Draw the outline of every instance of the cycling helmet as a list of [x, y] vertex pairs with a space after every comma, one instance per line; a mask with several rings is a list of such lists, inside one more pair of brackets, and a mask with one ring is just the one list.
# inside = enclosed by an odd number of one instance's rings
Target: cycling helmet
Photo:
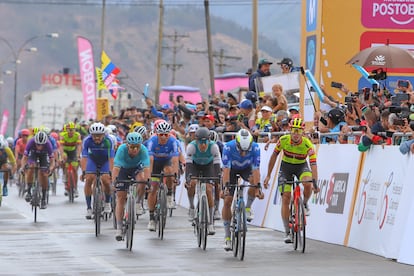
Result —
[[210, 140], [216, 142], [220, 139], [217, 138], [219, 138], [218, 133], [216, 131], [212, 130], [210, 130]]
[[194, 132], [194, 133], [198, 130], [200, 126], [197, 124], [191, 124], [188, 129], [189, 134], [190, 133]]
[[97, 122], [99, 123], [94, 123], [90, 126], [89, 131], [90, 134], [104, 134], [105, 132], [106, 127], [101, 123]]
[[242, 151], [246, 151], [250, 150], [251, 147], [253, 142], [253, 138], [249, 131], [245, 129], [242, 129], [238, 131], [236, 135], [236, 144], [238, 149]]
[[208, 128], [204, 127], [200, 127], [196, 132], [196, 134], [195, 135], [197, 140], [208, 140], [210, 137], [210, 130], [209, 132]]
[[30, 133], [29, 129], [22, 129], [21, 131], [21, 135], [25, 135], [29, 136], [30, 134]]
[[43, 131], [48, 135], [50, 134], [51, 130], [51, 129], [47, 127], [43, 127], [42, 130]]
[[290, 127], [293, 128], [298, 128], [303, 129], [305, 128], [305, 124], [301, 118], [297, 117], [293, 119], [290, 122]]
[[136, 145], [137, 144], [141, 144], [143, 140], [142, 136], [140, 136], [142, 135], [136, 132], [131, 132], [129, 133], [128, 134], [126, 138], [128, 144], [132, 144]]
[[46, 143], [48, 139], [47, 134], [43, 131], [39, 131], [35, 134], [34, 139], [35, 143], [38, 144], [46, 144]]
[[112, 134], [116, 134], [117, 130], [117, 127], [114, 125], [108, 125], [107, 128], [111, 130]]
[[38, 128], [40, 127], [34, 127], [33, 129], [33, 133], [34, 135], [38, 133], [40, 129]]
[[75, 129], [75, 127], [76, 127], [74, 122], [70, 122], [66, 125], [66, 129]]
[[7, 139], [6, 140], [9, 145], [12, 144], [10, 145], [14, 144], [14, 138], [12, 137], [7, 137]]
[[134, 132], [136, 132], [140, 134], [144, 137], [147, 132], [147, 130], [145, 126], [138, 126], [134, 128]]
[[57, 141], [59, 140], [59, 135], [55, 132], [53, 132], [49, 135], [52, 137]]
[[163, 122], [167, 122], [163, 119], [159, 119], [155, 121], [154, 120], [153, 130], [156, 130], [158, 125]]
[[171, 129], [172, 129], [170, 124], [165, 121], [161, 122], [157, 125], [157, 126], [155, 130], [157, 134], [166, 134], [170, 133]]

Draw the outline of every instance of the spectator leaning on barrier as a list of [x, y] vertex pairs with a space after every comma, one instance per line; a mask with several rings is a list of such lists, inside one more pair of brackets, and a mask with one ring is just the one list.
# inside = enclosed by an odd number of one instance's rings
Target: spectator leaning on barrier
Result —
[[257, 93], [258, 94], [263, 91], [256, 91], [256, 85], [255, 81], [258, 77], [259, 79], [262, 77], [269, 76], [271, 75], [270, 70], [270, 65], [273, 64], [273, 63], [266, 59], [260, 59], [258, 65], [258, 69], [250, 75], [249, 80], [249, 91], [253, 91]]
[[[268, 106], [263, 106], [261, 109], [261, 118], [256, 119], [255, 125], [252, 129], [253, 133], [253, 136], [258, 137], [260, 138], [259, 133], [262, 132], [269, 132], [269, 133], [273, 131], [273, 126], [275, 122], [276, 118], [276, 116], [272, 113], [272, 109]], [[263, 141], [261, 142], [266, 142], [270, 139], [267, 137], [263, 137]]]

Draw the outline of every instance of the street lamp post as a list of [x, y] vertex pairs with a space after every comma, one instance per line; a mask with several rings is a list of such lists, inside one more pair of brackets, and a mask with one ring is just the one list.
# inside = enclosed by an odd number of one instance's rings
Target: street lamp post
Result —
[[38, 48], [32, 47], [28, 49], [25, 48], [29, 43], [36, 39], [45, 37], [48, 38], [58, 38], [60, 34], [56, 33], [49, 33], [47, 34], [34, 36], [28, 39], [19, 47], [17, 51], [15, 51], [13, 47], [11, 45], [8, 40], [5, 39], [0, 37], [0, 41], [1, 40], [6, 43], [12, 53], [15, 65], [14, 76], [14, 85], [13, 106], [13, 126], [12, 131], [16, 132], [16, 126], [17, 120], [16, 116], [17, 106], [17, 94], [18, 70], [18, 66], [21, 62], [19, 58], [20, 58], [21, 53], [25, 50], [31, 52], [36, 52]]

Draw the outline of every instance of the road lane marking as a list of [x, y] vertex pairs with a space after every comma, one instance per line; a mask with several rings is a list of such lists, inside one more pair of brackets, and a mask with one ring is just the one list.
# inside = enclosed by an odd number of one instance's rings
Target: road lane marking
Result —
[[110, 270], [111, 272], [111, 274], [125, 274], [122, 270], [111, 264], [103, 259], [99, 257], [90, 257], [90, 260], [95, 263], [104, 267]]

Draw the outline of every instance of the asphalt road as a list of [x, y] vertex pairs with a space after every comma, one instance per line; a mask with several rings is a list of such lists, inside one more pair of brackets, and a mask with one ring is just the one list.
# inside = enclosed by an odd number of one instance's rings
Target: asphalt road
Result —
[[63, 188], [60, 184], [57, 196], [51, 196], [48, 208], [39, 212], [38, 222], [34, 223], [31, 208], [25, 201], [17, 196], [16, 186], [9, 188], [10, 194], [4, 201], [0, 209], [0, 275], [119, 275], [123, 274], [150, 275], [273, 275], [281, 274], [298, 275], [414, 275], [414, 267], [397, 263], [388, 259], [345, 247], [309, 240], [304, 254], [293, 250], [291, 245], [283, 243], [283, 233], [263, 228], [249, 227], [247, 239], [245, 261], [240, 261], [232, 256], [232, 252], [226, 252], [222, 249], [223, 237], [223, 228], [220, 221], [216, 223], [216, 235], [208, 237], [207, 251], [204, 251], [197, 247], [193, 230], [187, 218], [185, 209], [179, 207], [167, 221], [167, 227], [164, 240], [159, 240], [155, 233], [147, 231], [148, 215], [144, 215], [138, 222], [132, 251], [127, 250], [124, 242], [117, 242], [114, 237], [115, 231], [112, 227], [112, 221], [103, 223], [101, 236], [95, 238], [93, 221], [89, 221], [84, 218], [86, 209], [83, 194], [72, 205], [63, 194]]

